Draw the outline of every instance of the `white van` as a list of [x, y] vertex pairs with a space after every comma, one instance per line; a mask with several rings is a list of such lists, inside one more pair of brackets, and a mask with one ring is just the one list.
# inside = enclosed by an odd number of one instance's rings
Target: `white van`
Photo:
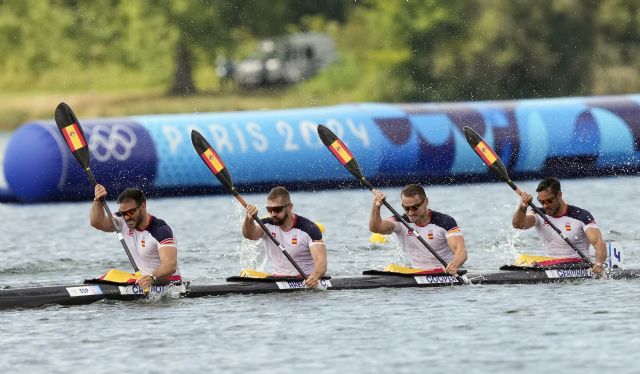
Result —
[[243, 87], [268, 86], [280, 84], [292, 84], [313, 76], [320, 70], [337, 59], [337, 55], [333, 39], [325, 33], [312, 32], [295, 34], [272, 39], [262, 40], [253, 54], [233, 67], [231, 73], [234, 80], [237, 84]]

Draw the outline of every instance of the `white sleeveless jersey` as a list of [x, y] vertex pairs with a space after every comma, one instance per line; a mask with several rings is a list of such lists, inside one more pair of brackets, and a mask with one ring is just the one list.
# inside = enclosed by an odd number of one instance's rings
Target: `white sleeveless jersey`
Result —
[[[129, 228], [121, 214], [117, 211], [114, 215], [118, 221], [122, 234], [132, 256], [139, 269], [143, 275], [154, 272], [160, 265], [159, 249], [165, 246], [170, 246], [177, 247], [171, 228], [162, 220], [152, 216], [148, 227], [141, 231]], [[170, 277], [180, 277], [180, 272], [176, 266], [176, 272]]]
[[[434, 250], [444, 261], [448, 263], [452, 261], [454, 255], [448, 244], [447, 239], [453, 236], [462, 236], [461, 231], [456, 222], [451, 216], [435, 211], [430, 210], [430, 221], [426, 226], [421, 226], [410, 222], [406, 215], [402, 216], [414, 230], [418, 231], [420, 235]], [[402, 248], [410, 259], [412, 267], [420, 269], [431, 269], [444, 267], [419, 240], [416, 236], [405, 227], [402, 223], [397, 221], [394, 216], [389, 218], [395, 225], [394, 231]]]
[[[310, 251], [310, 247], [319, 243], [313, 243], [313, 241], [321, 240], [322, 236], [321, 231], [315, 223], [302, 216], [294, 215], [293, 217], [294, 221], [293, 226], [289, 231], [283, 231], [279, 226], [273, 225], [271, 218], [263, 218], [262, 221], [276, 240], [280, 242], [295, 261], [306, 274], [310, 274], [313, 270], [314, 262]], [[287, 275], [299, 275], [299, 273], [282, 252], [280, 248], [276, 246], [265, 232], [262, 237], [267, 251], [267, 255], [272, 265], [274, 274]]]
[[[566, 209], [561, 216], [557, 217], [547, 216], [551, 222], [567, 236], [570, 242], [583, 252], [588, 257], [593, 257], [593, 252], [590, 247], [590, 243], [586, 236], [585, 231], [590, 228], [598, 228], [594, 218], [588, 211], [568, 204]], [[538, 234], [541, 238], [548, 256], [562, 258], [578, 258], [582, 257], [561, 238], [537, 213], [535, 216], [535, 227]]]

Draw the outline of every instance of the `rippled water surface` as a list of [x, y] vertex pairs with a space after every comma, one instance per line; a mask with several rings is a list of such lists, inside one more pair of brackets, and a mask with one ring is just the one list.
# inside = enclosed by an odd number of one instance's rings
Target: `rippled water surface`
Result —
[[[82, 306], [0, 311], [0, 369], [22, 372], [216, 372], [400, 372], [535, 373], [548, 372], [637, 373], [640, 369], [638, 350], [640, 346], [640, 281], [607, 281], [589, 280], [565, 284], [328, 291], [161, 300], [156, 302], [103, 302]], [[112, 268], [130, 269], [126, 257], [115, 235], [98, 232], [88, 227], [89, 202], [39, 205], [0, 205], [0, 286], [16, 287], [78, 283]], [[244, 267], [267, 269], [258, 246], [240, 239], [241, 208], [228, 196], [151, 199], [148, 210], [173, 226], [179, 245], [180, 265], [184, 276], [199, 284], [220, 283]], [[431, 208], [454, 216], [464, 231], [470, 258], [465, 267], [471, 272], [487, 272], [513, 260], [519, 251], [535, 252], [540, 245], [533, 232], [518, 233], [509, 226], [518, 198], [504, 183], [427, 187]], [[369, 246], [367, 224], [372, 196], [367, 190], [297, 192], [292, 195], [295, 211], [325, 225], [331, 276], [350, 276], [403, 258], [393, 245]], [[606, 237], [623, 245], [626, 268], [640, 268], [637, 197], [640, 179], [636, 177], [567, 180], [562, 183], [566, 202], [591, 210]], [[385, 189], [391, 203], [399, 209], [399, 188]], [[246, 194], [244, 198], [263, 207], [265, 194]], [[535, 182], [521, 182], [521, 188], [534, 192]]]

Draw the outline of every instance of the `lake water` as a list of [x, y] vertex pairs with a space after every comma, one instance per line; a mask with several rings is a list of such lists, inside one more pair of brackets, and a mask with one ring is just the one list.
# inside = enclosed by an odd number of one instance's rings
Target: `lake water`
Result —
[[[38, 309], [0, 311], [0, 367], [3, 371], [56, 373], [134, 371], [149, 373], [180, 372], [276, 372], [280, 373], [339, 372], [403, 373], [452, 371], [470, 373], [508, 372], [533, 373], [637, 373], [640, 342], [640, 281], [612, 281], [590, 280], [569, 283], [541, 285], [497, 285], [411, 289], [383, 289], [212, 297], [196, 299], [165, 299], [155, 302], [105, 302], [73, 307], [50, 306]], [[0, 286], [16, 287], [79, 283], [112, 268], [131, 268], [115, 234], [97, 232], [87, 224], [90, 202], [29, 205], [0, 204]], [[258, 245], [241, 239], [242, 208], [229, 195], [149, 200], [148, 211], [170, 223], [178, 240], [181, 271], [185, 277], [198, 284], [220, 283], [243, 268], [266, 268]], [[514, 260], [518, 252], [538, 252], [539, 242], [533, 231], [519, 232], [510, 228], [510, 219], [519, 198], [505, 183], [427, 187], [431, 208], [452, 215], [463, 229], [470, 257], [465, 268], [471, 272], [488, 272]], [[326, 226], [330, 276], [352, 276], [403, 259], [395, 245], [369, 246], [367, 224], [372, 198], [370, 191], [358, 190], [293, 192], [294, 211]], [[636, 198], [640, 177], [563, 180], [564, 197], [568, 203], [586, 208], [595, 216], [606, 239], [617, 241], [624, 249], [625, 268], [640, 268], [640, 227]], [[391, 204], [400, 209], [399, 188], [384, 189]], [[247, 200], [264, 207], [265, 194], [245, 194]], [[536, 182], [519, 182], [520, 187], [533, 193]]]

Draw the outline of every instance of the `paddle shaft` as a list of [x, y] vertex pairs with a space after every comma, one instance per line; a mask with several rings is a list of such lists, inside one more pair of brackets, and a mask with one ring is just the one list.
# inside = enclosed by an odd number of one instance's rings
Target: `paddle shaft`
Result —
[[[428, 243], [416, 230], [412, 228], [392, 206], [385, 199], [381, 201], [387, 209], [393, 214], [395, 218], [405, 226], [409, 231], [413, 233], [416, 238], [423, 244], [436, 259], [446, 268], [448, 264]], [[374, 186], [363, 177], [361, 177], [360, 182], [371, 191], [373, 192]], [[459, 275], [455, 275], [456, 279], [462, 284], [466, 283], [463, 278]]]
[[[320, 138], [323, 143], [340, 163], [367, 188], [373, 192], [374, 188], [366, 179], [361, 172], [359, 164], [347, 146], [328, 128], [322, 125], [318, 125], [317, 131]], [[446, 268], [448, 265], [420, 235], [417, 231], [410, 227], [408, 223], [390, 206], [386, 200], [382, 200], [383, 204], [391, 211], [398, 221], [402, 223], [407, 229], [415, 235], [418, 239], [437, 260]], [[461, 285], [468, 282], [456, 273], [455, 277]]]
[[[563, 232], [550, 221], [545, 213], [531, 201], [529, 201], [528, 204], [534, 211], [538, 215], [556, 232], [560, 235], [565, 242], [572, 248], [592, 267], [594, 266], [588, 257], [579, 249], [575, 246]], [[514, 191], [520, 195], [521, 191], [510, 179], [507, 179], [506, 182]]]
[[[115, 219], [112, 214], [104, 198], [100, 198], [100, 201], [120, 241], [135, 272], [139, 272], [139, 269], [133, 258], [127, 245]], [[86, 167], [84, 170], [88, 178], [92, 184], [94, 188], [98, 184], [90, 168]]]
[[[192, 130], [191, 135], [192, 143], [196, 152], [201, 158], [210, 170], [227, 190], [228, 192], [232, 193], [242, 206], [246, 208], [247, 203], [233, 186], [230, 174], [228, 170], [219, 156], [203, 136], [197, 130]], [[253, 219], [259, 224], [262, 229], [269, 237], [280, 249], [287, 259], [291, 263], [304, 279], [308, 279], [305, 273], [281, 244], [274, 237], [257, 215], [253, 215]]]
[[[308, 277], [293, 258], [286, 250], [282, 244], [273, 236], [269, 230], [258, 216], [255, 213], [252, 217], [258, 224], [267, 235], [273, 242], [282, 252], [285, 256], [300, 274], [305, 280]], [[248, 204], [242, 197], [235, 188], [232, 188], [230, 192], [232, 193], [245, 209]]]

